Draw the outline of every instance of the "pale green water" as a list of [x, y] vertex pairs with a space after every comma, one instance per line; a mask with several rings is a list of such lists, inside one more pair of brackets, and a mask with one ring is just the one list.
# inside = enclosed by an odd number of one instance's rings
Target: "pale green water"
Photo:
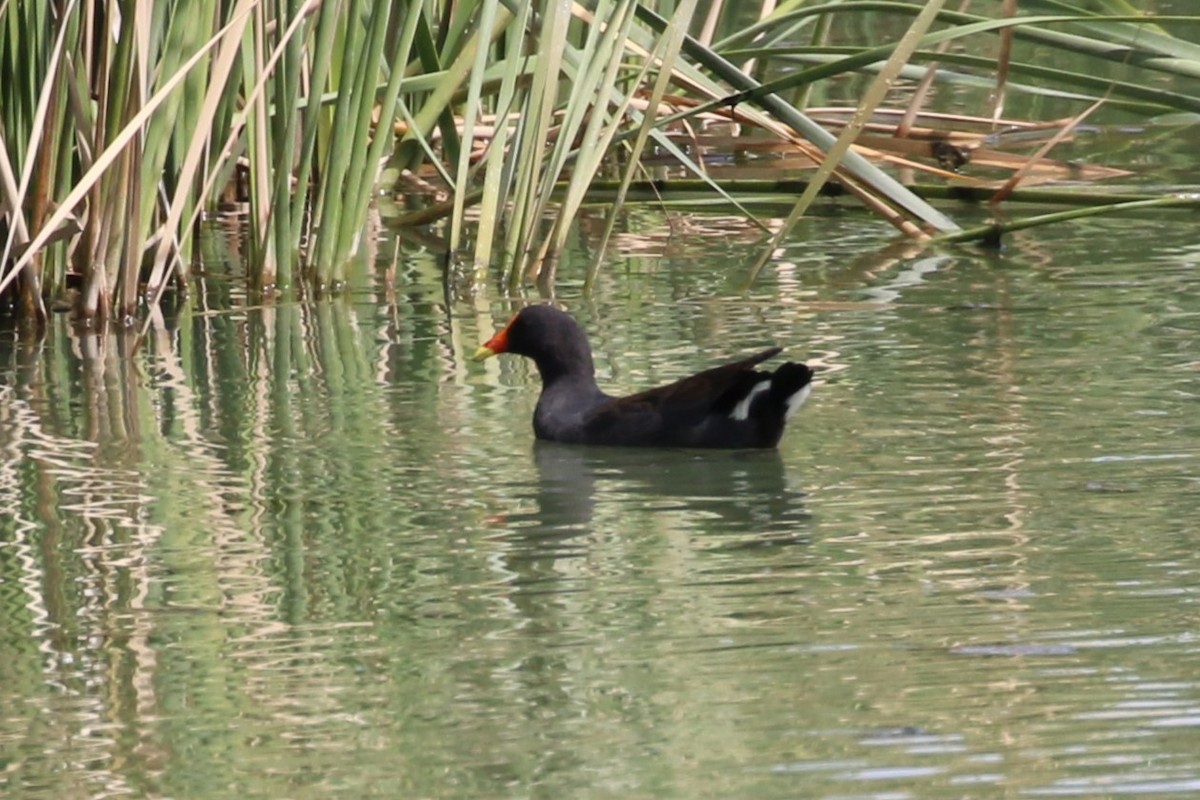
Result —
[[638, 211], [589, 299], [582, 296], [580, 262], [560, 268], [559, 297], [592, 334], [603, 384], [622, 391], [665, 381], [774, 341], [821, 367], [820, 383], [777, 453], [622, 452], [533, 445], [530, 423], [537, 381], [526, 364], [498, 358], [480, 367], [465, 358], [511, 310], [492, 295], [448, 301], [432, 256], [402, 247], [393, 288], [311, 307], [180, 316], [125, 360], [119, 338], [83, 339], [57, 324], [39, 349], [6, 334], [0, 350], [0, 782], [5, 797], [327, 798], [332, 797], [1003, 797], [1188, 795], [1200, 790], [1200, 250], [1191, 213], [1084, 223], [1018, 236], [1001, 256], [967, 250], [913, 257], [880, 252], [891, 234], [856, 214], [812, 220], [748, 295], [738, 292], [755, 240], [744, 224], [689, 214], [668, 231], [657, 212]]

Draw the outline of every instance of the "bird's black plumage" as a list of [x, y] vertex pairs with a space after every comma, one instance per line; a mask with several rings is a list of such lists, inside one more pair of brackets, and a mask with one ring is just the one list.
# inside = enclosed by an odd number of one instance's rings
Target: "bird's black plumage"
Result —
[[780, 348], [767, 349], [746, 359], [715, 367], [658, 388], [623, 397], [608, 396], [596, 384], [591, 350], [585, 332], [572, 317], [551, 305], [527, 306], [475, 354], [478, 359], [505, 352], [526, 356], [535, 362], [544, 386], [534, 414], [535, 435], [542, 440], [599, 445], [725, 448], [769, 448], [778, 445], [788, 418], [808, 396], [813, 372], [803, 363], [787, 362], [772, 372], [755, 370], [756, 365], [780, 353]]

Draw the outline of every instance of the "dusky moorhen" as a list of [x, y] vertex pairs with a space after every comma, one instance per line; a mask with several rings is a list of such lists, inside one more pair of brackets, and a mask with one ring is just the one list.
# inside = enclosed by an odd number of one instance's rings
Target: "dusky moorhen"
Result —
[[535, 435], [541, 440], [598, 445], [719, 448], [775, 448], [789, 418], [808, 397], [813, 371], [803, 363], [786, 362], [773, 372], [755, 371], [754, 366], [781, 352], [781, 348], [771, 348], [745, 359], [710, 369], [664, 386], [617, 399], [602, 392], [595, 381], [593, 358], [585, 332], [570, 315], [550, 305], [535, 305], [524, 308], [473, 355], [477, 362], [504, 352], [530, 357], [537, 366], [543, 386], [533, 419]]

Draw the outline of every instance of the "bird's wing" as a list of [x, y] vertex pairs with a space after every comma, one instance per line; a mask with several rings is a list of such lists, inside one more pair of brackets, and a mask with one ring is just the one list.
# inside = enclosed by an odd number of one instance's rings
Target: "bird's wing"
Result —
[[760, 382], [770, 379], [768, 375], [754, 371], [752, 367], [782, 352], [777, 346], [741, 360], [709, 369], [667, 385], [624, 397], [614, 398], [598, 406], [587, 414], [584, 421], [585, 432], [590, 437], [605, 437], [607, 433], [619, 431], [624, 439], [635, 440], [639, 437], [652, 437], [661, 433], [665, 427], [685, 428], [700, 424], [709, 414], [729, 414]]

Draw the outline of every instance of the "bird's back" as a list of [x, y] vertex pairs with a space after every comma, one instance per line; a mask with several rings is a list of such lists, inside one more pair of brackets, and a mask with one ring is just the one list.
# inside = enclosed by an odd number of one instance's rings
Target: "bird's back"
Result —
[[780, 352], [777, 347], [739, 361], [713, 368], [665, 386], [625, 397], [608, 399], [589, 410], [583, 417], [579, 442], [628, 446], [666, 446], [722, 448], [762, 448], [775, 446], [782, 435], [787, 419], [803, 400], [799, 395], [808, 387], [813, 373], [804, 365], [788, 362], [773, 372], [755, 371], [754, 366]]

